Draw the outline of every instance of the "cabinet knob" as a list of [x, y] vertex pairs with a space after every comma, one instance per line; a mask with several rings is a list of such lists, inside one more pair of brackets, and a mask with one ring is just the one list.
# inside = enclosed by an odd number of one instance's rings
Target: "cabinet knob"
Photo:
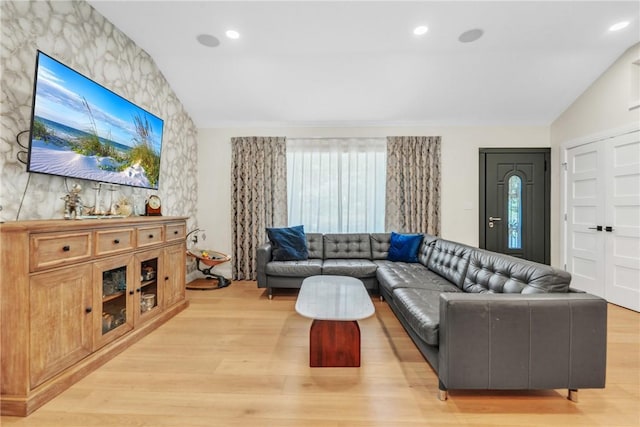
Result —
[[136, 292], [140, 293], [138, 292], [141, 292], [141, 288], [137, 288], [136, 291]]
[[178, 233], [178, 232], [176, 229], [174, 232], [174, 235], [177, 235]]
[[133, 295], [134, 293], [133, 289], [132, 291], [131, 289], [129, 292], [129, 295]]
[[149, 234], [148, 237], [150, 239], [151, 239], [155, 236], [153, 234]]
[[167, 276], [166, 275], [164, 279], [165, 281], [169, 280], [169, 277]]
[[92, 311], [92, 307], [86, 307], [85, 312], [87, 313], [91, 313]]
[[115, 244], [119, 244], [120, 242], [120, 240], [118, 239], [116, 239], [112, 242]]
[[70, 251], [70, 246], [68, 245], [66, 245], [62, 247], [62, 250], [66, 252]]

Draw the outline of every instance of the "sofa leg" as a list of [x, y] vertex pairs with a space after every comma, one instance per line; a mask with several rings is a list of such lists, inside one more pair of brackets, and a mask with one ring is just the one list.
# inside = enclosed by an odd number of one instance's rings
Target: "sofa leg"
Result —
[[384, 300], [384, 298], [382, 294], [379, 295], [379, 299], [382, 303]]
[[567, 395], [568, 400], [569, 400], [575, 403], [578, 403], [578, 390], [576, 389], [568, 389], [568, 397]]
[[273, 296], [272, 288], [268, 288], [268, 299], [271, 300], [272, 300]]
[[446, 401], [448, 397], [448, 392], [446, 387], [439, 379], [439, 384], [438, 399], [441, 401]]

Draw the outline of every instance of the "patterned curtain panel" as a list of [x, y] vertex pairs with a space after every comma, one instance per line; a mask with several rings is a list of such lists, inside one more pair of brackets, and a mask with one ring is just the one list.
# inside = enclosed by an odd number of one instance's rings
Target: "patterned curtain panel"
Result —
[[256, 280], [256, 248], [267, 241], [266, 227], [287, 226], [286, 150], [286, 139], [282, 137], [237, 137], [231, 139], [232, 147], [232, 245], [233, 252], [232, 261], [232, 276], [234, 280]]
[[387, 137], [387, 173], [385, 222], [387, 231], [408, 232], [423, 232], [435, 235], [440, 235], [440, 136], [430, 137], [416, 136]]

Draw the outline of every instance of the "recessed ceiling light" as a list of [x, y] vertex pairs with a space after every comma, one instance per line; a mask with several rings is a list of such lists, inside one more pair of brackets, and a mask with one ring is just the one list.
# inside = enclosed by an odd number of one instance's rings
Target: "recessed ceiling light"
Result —
[[428, 27], [426, 26], [417, 26], [413, 31], [414, 35], [423, 35], [427, 33], [428, 31]]
[[225, 33], [226, 36], [231, 39], [238, 39], [240, 36], [239, 32], [238, 32], [234, 30], [227, 30]]
[[201, 34], [197, 36], [197, 38], [198, 42], [203, 45], [209, 47], [214, 47], [219, 46], [220, 42], [217, 38], [212, 35], [208, 34]]
[[466, 31], [459, 36], [458, 40], [463, 43], [467, 43], [475, 41], [482, 37], [483, 33], [483, 29], [474, 29]]
[[609, 31], [618, 31], [625, 28], [629, 25], [629, 21], [621, 21], [623, 22], [619, 22], [613, 25], [609, 28]]

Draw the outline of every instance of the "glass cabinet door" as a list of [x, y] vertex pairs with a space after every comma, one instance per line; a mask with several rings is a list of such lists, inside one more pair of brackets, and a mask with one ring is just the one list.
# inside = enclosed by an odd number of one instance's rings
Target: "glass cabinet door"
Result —
[[127, 318], [127, 285], [126, 281], [127, 267], [123, 266], [101, 272], [102, 273], [102, 314], [103, 318], [102, 327], [102, 333], [106, 334], [112, 330], [125, 323]]
[[160, 250], [151, 250], [136, 255], [137, 280], [134, 302], [135, 323], [142, 321], [146, 318], [154, 316], [159, 313], [162, 305], [162, 296], [163, 290], [159, 280], [162, 273], [162, 259]]
[[133, 270], [130, 256], [112, 258], [94, 263], [94, 279], [97, 290], [94, 296], [95, 317], [94, 324], [94, 347], [99, 348], [129, 331], [133, 328], [133, 317], [132, 304]]

